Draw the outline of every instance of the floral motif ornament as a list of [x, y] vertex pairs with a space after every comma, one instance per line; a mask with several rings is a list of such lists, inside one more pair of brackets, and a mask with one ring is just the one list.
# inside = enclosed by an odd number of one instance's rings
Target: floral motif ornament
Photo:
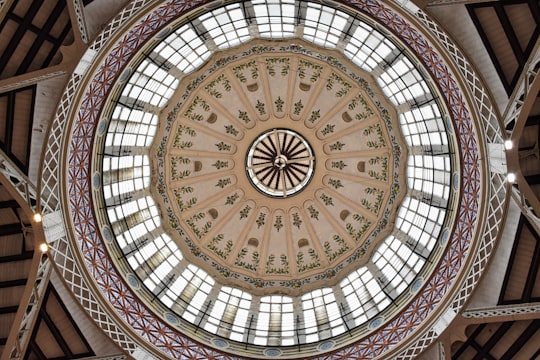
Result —
[[[71, 138], [69, 150], [67, 178], [68, 185], [69, 207], [74, 226], [74, 234], [78, 241], [88, 269], [101, 289], [105, 298], [109, 301], [116, 311], [142, 338], [152, 342], [162, 351], [172, 357], [189, 356], [229, 358], [233, 357], [194, 342], [189, 338], [177, 332], [154, 315], [139, 301], [112, 265], [102, 243], [91, 208], [89, 165], [91, 144], [106, 95], [111, 88], [115, 77], [146, 39], [153, 35], [163, 26], [178, 16], [198, 6], [203, 2], [173, 1], [156, 9], [147, 17], [137, 23], [114, 47], [98, 68], [82, 99], [80, 110], [72, 127], [72, 132], [79, 135]], [[426, 66], [441, 89], [450, 107], [462, 158], [465, 165], [461, 174], [462, 192], [455, 232], [450, 236], [449, 245], [438, 268], [410, 305], [393, 320], [365, 338], [325, 356], [324, 359], [370, 358], [382, 355], [412, 333], [427, 317], [449, 291], [468, 254], [473, 234], [480, 193], [480, 168], [478, 160], [478, 150], [472, 120], [456, 81], [441, 57], [422, 35], [397, 13], [380, 3], [373, 1], [357, 1], [348, 5], [376, 19], [399, 36], [417, 55]]]

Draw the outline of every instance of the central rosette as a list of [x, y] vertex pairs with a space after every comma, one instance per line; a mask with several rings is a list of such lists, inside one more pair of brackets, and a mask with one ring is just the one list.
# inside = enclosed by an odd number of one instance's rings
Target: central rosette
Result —
[[281, 47], [269, 43], [261, 46], [246, 45], [229, 53], [219, 53], [197, 72], [183, 79], [171, 101], [177, 105], [162, 117], [154, 146], [153, 173], [157, 201], [167, 221], [163, 225], [189, 261], [208, 272], [217, 280], [260, 294], [282, 293], [296, 294], [333, 283], [368, 259], [369, 252], [392, 230], [396, 210], [405, 191], [406, 147], [400, 132], [396, 114], [371, 76], [332, 52], [294, 44]]
[[300, 135], [294, 131], [285, 129], [270, 129], [259, 136], [250, 147], [246, 159], [246, 170], [249, 179], [254, 186], [265, 195], [284, 198], [295, 194], [302, 190], [310, 181], [314, 173], [315, 161], [314, 154], [308, 142]]

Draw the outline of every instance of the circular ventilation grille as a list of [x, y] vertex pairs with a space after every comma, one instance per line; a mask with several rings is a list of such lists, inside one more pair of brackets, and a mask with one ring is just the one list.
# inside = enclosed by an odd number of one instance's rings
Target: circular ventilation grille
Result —
[[273, 197], [285, 197], [293, 195], [305, 188], [313, 176], [315, 165], [315, 158], [309, 143], [295, 131], [284, 129], [271, 129], [258, 136], [249, 149], [246, 160], [246, 170], [251, 183], [264, 194]]

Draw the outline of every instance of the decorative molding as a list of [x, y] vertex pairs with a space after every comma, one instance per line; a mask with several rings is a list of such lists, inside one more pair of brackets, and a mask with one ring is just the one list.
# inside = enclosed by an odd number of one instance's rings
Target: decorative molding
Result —
[[481, 319], [498, 317], [513, 316], [532, 314], [536, 315], [540, 314], [540, 303], [526, 303], [528, 304], [512, 305], [504, 305], [485, 308], [471, 309], [464, 311], [462, 314], [463, 317], [469, 319]]
[[[57, 70], [59, 71], [48, 72], [26, 79], [15, 82], [6, 83], [6, 84], [0, 87], [0, 94], [26, 87], [30, 85], [38, 84], [40, 82], [61, 76], [64, 76], [68, 73], [64, 70]], [[36, 72], [41, 73], [41, 70]], [[46, 69], [49, 70], [51, 69]]]
[[85, 17], [84, 16], [84, 6], [81, 0], [72, 0], [67, 2], [73, 4], [73, 8], [79, 33], [82, 41], [87, 45], [89, 41], [88, 34]]

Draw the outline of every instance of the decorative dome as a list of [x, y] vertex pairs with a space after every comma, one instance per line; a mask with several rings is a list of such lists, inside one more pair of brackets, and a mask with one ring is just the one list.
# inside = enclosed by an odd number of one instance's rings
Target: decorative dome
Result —
[[326, 55], [297, 39], [294, 44], [270, 42], [245, 45], [226, 53], [218, 52], [205, 67], [182, 80], [172, 102], [179, 101], [172, 110], [164, 114], [149, 159], [156, 159], [153, 167], [160, 213], [168, 215], [168, 222], [163, 225], [190, 263], [196, 264], [215, 278], [256, 294], [287, 294], [302, 295], [306, 290], [334, 284], [343, 277], [342, 271], [356, 269], [370, 258], [364, 254], [372, 251], [380, 240], [391, 231], [397, 208], [406, 188], [404, 171], [407, 148], [400, 132], [396, 114], [370, 75], [344, 59], [340, 62], [333, 53]]
[[[68, 164], [68, 194], [73, 199], [69, 206], [86, 263], [109, 302], [136, 333], [168, 356], [176, 357], [197, 340], [206, 353], [221, 354], [215, 347], [237, 356], [294, 358], [352, 351], [371, 358], [393, 350], [425, 330], [432, 316], [458, 290], [454, 286], [475, 238], [481, 176], [475, 126], [458, 83], [438, 51], [424, 38], [423, 34], [391, 8], [379, 3], [360, 3], [348, 6], [315, 2], [250, 0], [240, 3], [211, 2], [207, 7], [175, 1], [139, 13], [135, 25], [102, 49], [99, 65], [91, 76], [73, 127]], [[95, 224], [99, 232], [85, 231], [85, 224]], [[94, 172], [92, 187], [84, 175]]]

